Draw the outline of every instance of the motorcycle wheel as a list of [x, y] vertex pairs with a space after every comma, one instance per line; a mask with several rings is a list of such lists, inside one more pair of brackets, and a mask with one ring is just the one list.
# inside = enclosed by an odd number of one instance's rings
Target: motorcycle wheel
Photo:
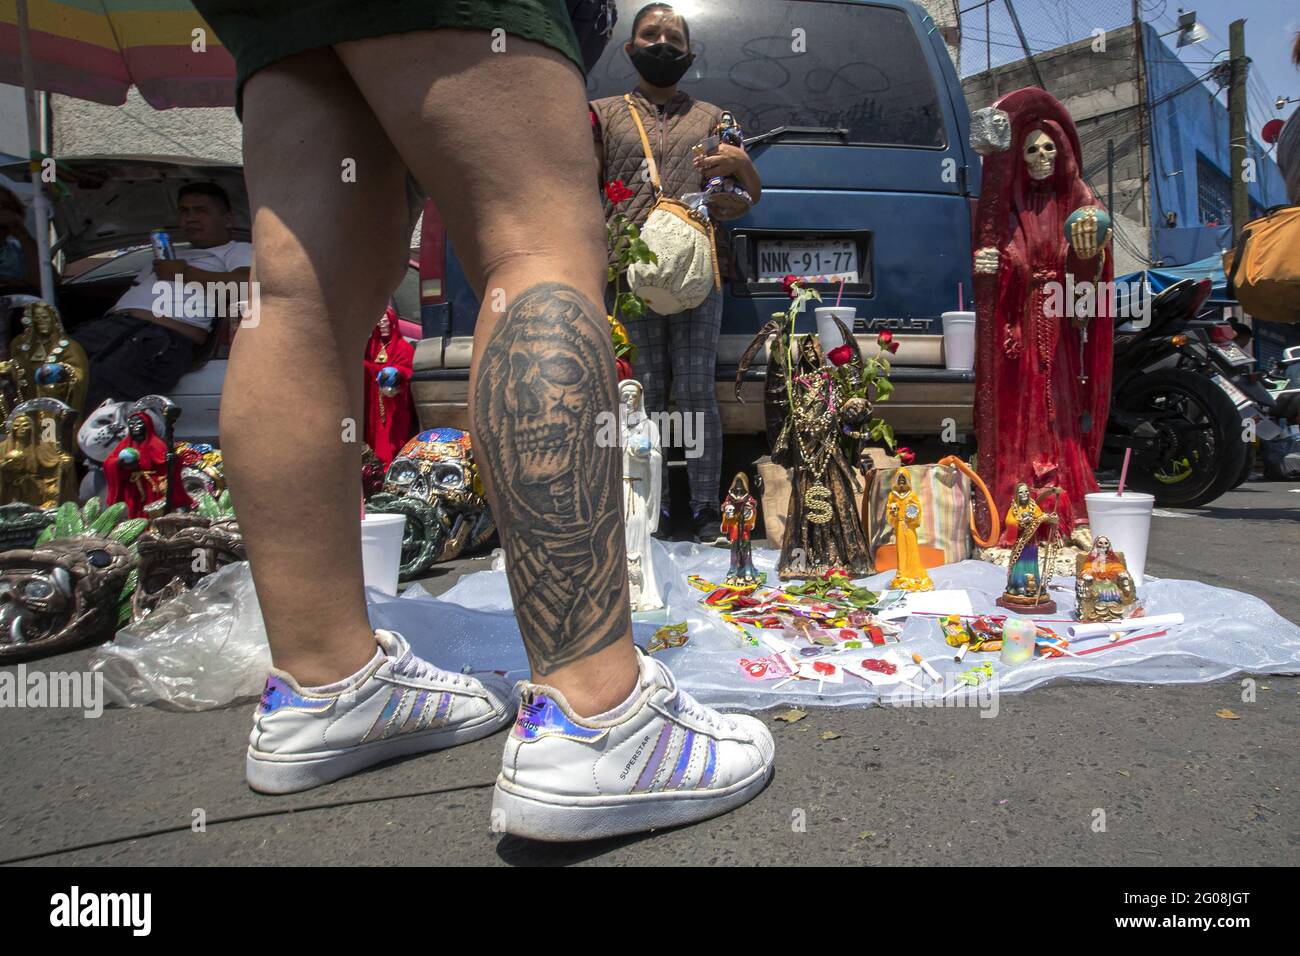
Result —
[[1247, 443], [1247, 452], [1245, 461], [1242, 471], [1237, 480], [1230, 488], [1236, 488], [1248, 481], [1254, 474], [1256, 467], [1258, 456], [1258, 445], [1254, 442]]
[[1244, 480], [1249, 444], [1242, 440], [1241, 416], [1229, 397], [1208, 378], [1186, 369], [1166, 369], [1141, 377], [1121, 399], [1124, 410], [1150, 419], [1162, 438], [1158, 465], [1153, 468], [1137, 466], [1131, 472], [1131, 485], [1137, 490], [1153, 494], [1158, 507], [1194, 508], [1209, 503]]

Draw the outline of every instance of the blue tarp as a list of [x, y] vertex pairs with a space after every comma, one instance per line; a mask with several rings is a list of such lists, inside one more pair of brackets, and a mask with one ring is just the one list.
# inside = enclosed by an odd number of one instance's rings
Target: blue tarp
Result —
[[1211, 302], [1234, 303], [1235, 299], [1228, 294], [1226, 280], [1220, 257], [1215, 255], [1198, 261], [1181, 266], [1173, 266], [1130, 273], [1124, 276], [1116, 277], [1115, 282], [1120, 286], [1141, 281], [1145, 278], [1153, 293], [1158, 293], [1174, 283], [1188, 278], [1198, 280], [1209, 278], [1212, 283]]

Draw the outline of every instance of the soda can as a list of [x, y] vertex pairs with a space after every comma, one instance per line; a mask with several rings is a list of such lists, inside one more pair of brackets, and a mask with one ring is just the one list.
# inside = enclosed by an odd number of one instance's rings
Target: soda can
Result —
[[173, 249], [169, 234], [164, 230], [154, 230], [150, 236], [153, 248], [154, 258], [160, 260], [169, 260], [173, 258]]

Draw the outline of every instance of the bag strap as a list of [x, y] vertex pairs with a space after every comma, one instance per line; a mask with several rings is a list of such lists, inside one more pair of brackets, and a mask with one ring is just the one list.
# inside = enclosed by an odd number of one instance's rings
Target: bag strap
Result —
[[647, 163], [651, 183], [657, 195], [661, 192], [660, 180], [657, 166], [639, 111], [634, 104], [630, 94], [625, 94], [624, 99], [636, 125]]
[[991, 494], [986, 485], [979, 476], [966, 462], [955, 456], [950, 455], [941, 459], [937, 464], [955, 466], [959, 471], [967, 476], [981, 491], [987, 503], [991, 519], [991, 536], [983, 540], [978, 533], [973, 507], [970, 516], [970, 526], [972, 537], [977, 545], [983, 548], [993, 548], [1001, 535], [1001, 521]]

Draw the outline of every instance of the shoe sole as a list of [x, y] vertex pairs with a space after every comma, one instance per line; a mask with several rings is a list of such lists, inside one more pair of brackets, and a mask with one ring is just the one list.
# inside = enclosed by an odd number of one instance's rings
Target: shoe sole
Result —
[[724, 814], [748, 802], [760, 793], [772, 776], [774, 765], [770, 764], [725, 790], [701, 791], [673, 791], [606, 797], [561, 797], [519, 787], [499, 775], [494, 790], [492, 812], [492, 830], [543, 842], [575, 842], [607, 838], [688, 824]]
[[264, 794], [281, 795], [309, 789], [346, 777], [376, 764], [401, 757], [444, 749], [490, 736], [507, 726], [515, 719], [516, 709], [511, 707], [497, 715], [483, 717], [480, 723], [398, 736], [323, 755], [308, 754], [289, 758], [277, 758], [263, 754], [250, 746], [246, 758], [246, 780], [251, 789]]

